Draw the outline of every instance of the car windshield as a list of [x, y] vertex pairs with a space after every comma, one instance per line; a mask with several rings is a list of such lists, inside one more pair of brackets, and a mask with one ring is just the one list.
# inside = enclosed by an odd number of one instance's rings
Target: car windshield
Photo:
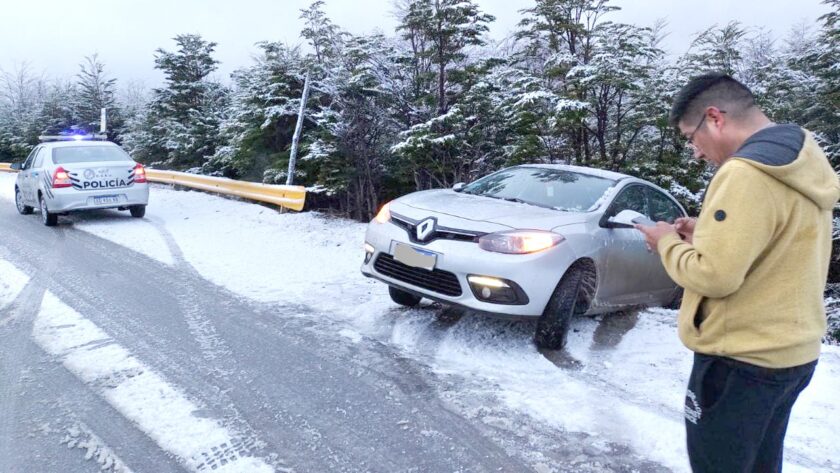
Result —
[[462, 192], [472, 194], [531, 204], [566, 211], [581, 212], [595, 210], [606, 190], [615, 184], [615, 180], [566, 170], [531, 167], [521, 167], [503, 170], [483, 178], [465, 187]]
[[53, 162], [58, 165], [63, 164], [94, 162], [132, 161], [129, 155], [119, 147], [115, 146], [74, 146], [72, 147], [58, 147], [53, 150]]

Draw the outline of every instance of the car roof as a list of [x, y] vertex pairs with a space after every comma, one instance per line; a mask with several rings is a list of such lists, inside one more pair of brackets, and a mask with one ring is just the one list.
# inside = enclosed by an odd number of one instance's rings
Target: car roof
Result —
[[594, 168], [581, 166], [558, 164], [525, 164], [516, 167], [525, 167], [562, 170], [604, 178], [616, 181], [633, 177], [631, 176], [616, 172]]
[[72, 147], [81, 147], [79, 146], [92, 147], [100, 146], [109, 147], [119, 147], [115, 143], [108, 141], [87, 141], [83, 140], [77, 141], [52, 141], [41, 143], [41, 145], [53, 148]]

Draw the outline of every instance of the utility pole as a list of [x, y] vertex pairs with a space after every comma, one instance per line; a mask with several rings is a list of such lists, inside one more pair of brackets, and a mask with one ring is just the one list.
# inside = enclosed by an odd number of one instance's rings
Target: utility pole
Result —
[[295, 130], [293, 137], [289, 163], [287, 180], [286, 185], [293, 185], [294, 176], [296, 164], [298, 146], [303, 125], [306, 103], [308, 99], [309, 91], [310, 74], [308, 70], [305, 77], [305, 83], [300, 105], [299, 113]]

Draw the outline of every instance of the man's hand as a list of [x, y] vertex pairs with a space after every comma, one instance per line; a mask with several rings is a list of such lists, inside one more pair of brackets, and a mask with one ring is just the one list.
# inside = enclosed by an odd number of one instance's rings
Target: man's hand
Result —
[[693, 243], [693, 235], [697, 219], [693, 217], [684, 217], [676, 219], [674, 226], [676, 230], [683, 240], [689, 243]]
[[635, 225], [635, 228], [644, 234], [648, 249], [651, 251], [657, 251], [658, 243], [662, 237], [670, 233], [677, 233], [675, 226], [661, 221], [654, 226]]

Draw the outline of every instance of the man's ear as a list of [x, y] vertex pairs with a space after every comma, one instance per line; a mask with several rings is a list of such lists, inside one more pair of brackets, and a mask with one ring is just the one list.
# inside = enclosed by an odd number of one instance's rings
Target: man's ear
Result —
[[726, 123], [726, 113], [713, 106], [711, 106], [706, 109], [706, 117], [707, 125], [713, 128], [719, 132], [723, 127]]

